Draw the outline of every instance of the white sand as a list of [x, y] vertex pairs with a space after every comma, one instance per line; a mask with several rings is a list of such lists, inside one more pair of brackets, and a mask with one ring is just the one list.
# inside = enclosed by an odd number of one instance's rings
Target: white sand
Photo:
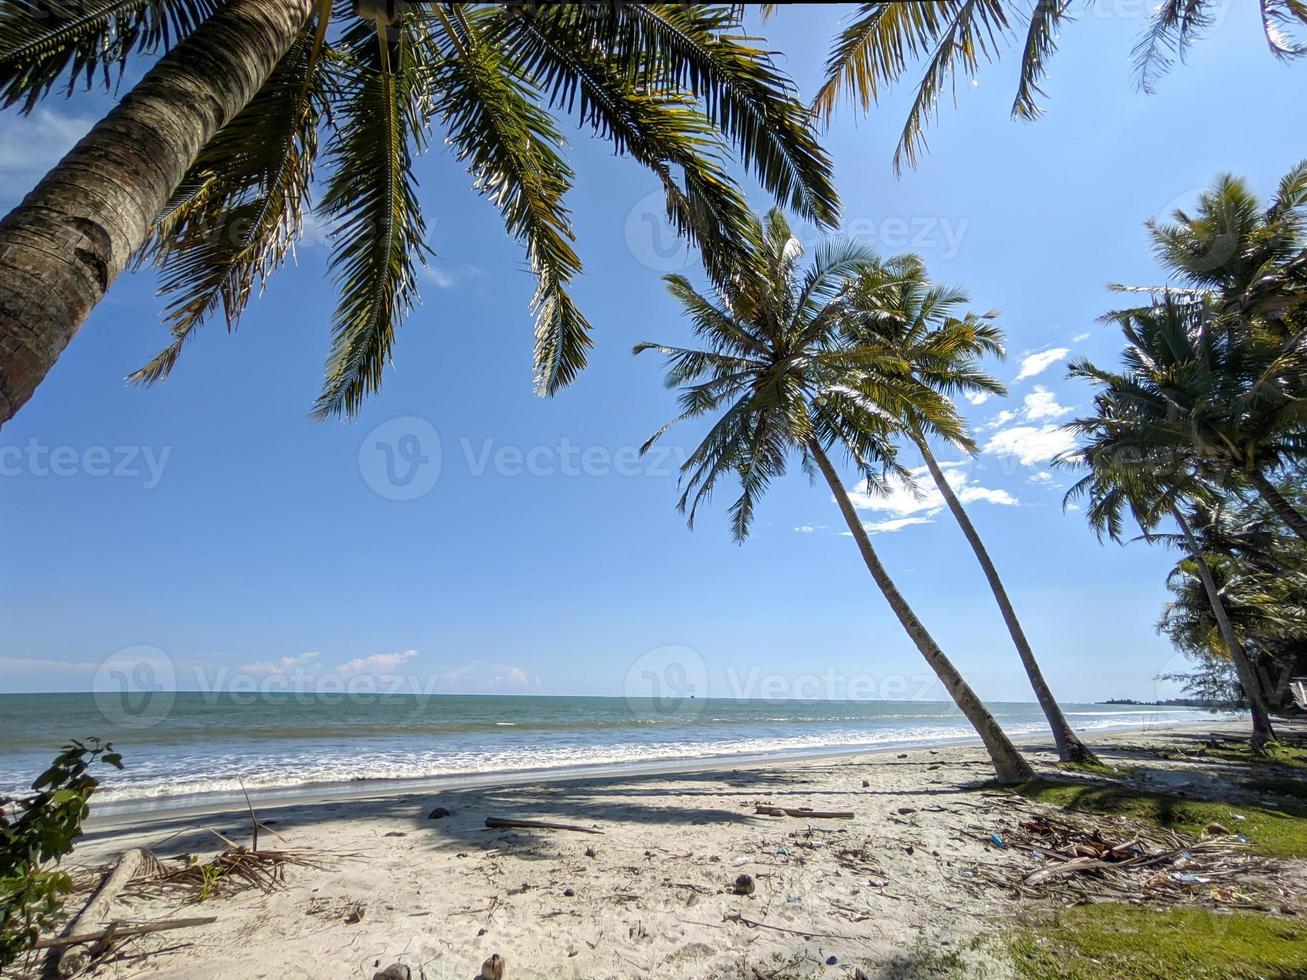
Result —
[[[968, 884], [969, 868], [1005, 857], [984, 841], [1008, 803], [975, 790], [991, 774], [978, 747], [956, 746], [806, 762], [780, 762], [668, 775], [613, 777], [258, 809], [290, 846], [346, 855], [334, 870], [288, 867], [285, 888], [267, 896], [255, 891], [187, 906], [181, 893], [122, 901], [115, 915], [132, 921], [214, 914], [215, 924], [138, 939], [95, 973], [101, 977], [256, 978], [365, 978], [395, 961], [411, 966], [414, 977], [471, 979], [492, 952], [506, 958], [506, 978], [713, 978], [852, 977], [856, 965], [870, 977], [927, 976], [951, 955], [967, 976], [1007, 976], [1005, 964], [972, 940], [1002, 929], [1019, 910], [1007, 895]], [[248, 818], [240, 811], [205, 817], [174, 817], [92, 832], [73, 857], [84, 866], [104, 862], [130, 846], [147, 846], [163, 857], [192, 852], [206, 859], [219, 849], [205, 825], [248, 843]], [[559, 831], [487, 830], [486, 815], [570, 822], [602, 830], [601, 835]], [[855, 811], [852, 821], [756, 816], [756, 803]], [[1096, 748], [1165, 742], [1182, 732], [1101, 736]], [[744, 898], [728, 890], [741, 872], [754, 876], [757, 892]], [[348, 924], [346, 911], [362, 902], [362, 920]], [[1030, 755], [1046, 768], [1054, 758], [1043, 748]], [[427, 819], [436, 805], [454, 811], [444, 819]], [[736, 914], [772, 929], [728, 920]]]

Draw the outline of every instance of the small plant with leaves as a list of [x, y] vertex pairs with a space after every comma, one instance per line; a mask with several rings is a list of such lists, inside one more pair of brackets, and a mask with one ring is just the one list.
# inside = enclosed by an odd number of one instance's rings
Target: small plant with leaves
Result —
[[65, 895], [72, 887], [70, 876], [58, 868], [58, 861], [71, 851], [89, 811], [88, 801], [100, 782], [89, 772], [97, 761], [122, 769], [121, 755], [113, 751], [111, 744], [94, 738], [84, 742], [71, 740], [49, 766], [32, 784], [33, 794], [22, 798], [0, 797], [0, 968], [13, 962], [55, 921]]

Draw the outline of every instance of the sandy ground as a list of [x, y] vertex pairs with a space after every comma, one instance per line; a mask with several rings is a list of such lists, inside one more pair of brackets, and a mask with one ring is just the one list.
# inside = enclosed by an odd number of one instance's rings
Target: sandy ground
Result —
[[[188, 903], [181, 891], [122, 899], [114, 917], [136, 921], [212, 914], [215, 924], [135, 940], [93, 974], [100, 977], [257, 978], [366, 978], [397, 961], [430, 980], [472, 980], [492, 952], [505, 957], [507, 978], [852, 978], [857, 966], [869, 977], [928, 976], [948, 960], [968, 976], [1008, 976], [1008, 968], [973, 940], [1001, 929], [1021, 911], [1008, 896], [971, 878], [976, 866], [1005, 856], [986, 841], [1013, 803], [1004, 791], [977, 789], [990, 772], [978, 747], [958, 746], [667, 775], [602, 778], [264, 808], [254, 804], [285, 842], [264, 838], [264, 846], [305, 847], [335, 858], [332, 869], [287, 868], [285, 888]], [[206, 826], [248, 843], [248, 816], [240, 811], [202, 817], [186, 816], [92, 831], [72, 858], [83, 867], [108, 862], [127, 847], [146, 846], [163, 858], [190, 853], [207, 859], [219, 848]], [[1183, 781], [1152, 755], [1153, 747], [1193, 740], [1195, 729], [1099, 736], [1094, 747], [1123, 765], [1147, 755], [1154, 780]], [[490, 830], [483, 825], [487, 815], [568, 822], [600, 831]], [[758, 816], [759, 803], [855, 812], [852, 820]], [[755, 893], [743, 897], [730, 891], [740, 873], [754, 877]], [[1047, 747], [1030, 746], [1031, 759], [1051, 772], [1054, 757]], [[436, 806], [452, 814], [431, 820]]]

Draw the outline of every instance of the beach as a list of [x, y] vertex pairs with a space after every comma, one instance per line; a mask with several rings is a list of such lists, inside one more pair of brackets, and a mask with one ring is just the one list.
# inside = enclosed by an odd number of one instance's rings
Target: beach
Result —
[[[1009, 791], [988, 784], [991, 772], [980, 747], [968, 744], [813, 759], [724, 763], [678, 772], [583, 777], [305, 802], [278, 806], [251, 799], [265, 828], [261, 846], [308, 849], [322, 867], [287, 866], [283, 886], [267, 894], [252, 890], [195, 904], [184, 891], [143, 890], [125, 900], [116, 916], [134, 921], [205, 915], [215, 923], [135, 940], [97, 970], [100, 977], [262, 977], [365, 978], [395, 962], [407, 965], [415, 977], [469, 980], [492, 953], [504, 957], [510, 978], [775, 977], [929, 976], [1009, 976], [1012, 972], [994, 939], [1032, 910], [987, 881], [982, 869], [1019, 859], [991, 841], [1026, 805]], [[161, 858], [211, 855], [223, 846], [211, 831], [248, 844], [251, 818], [243, 806], [217, 812], [93, 818], [71, 861], [84, 869], [107, 864], [127, 848], [146, 847]], [[1134, 777], [1177, 792], [1200, 791], [1207, 776], [1161, 758], [1170, 748], [1243, 731], [1236, 721], [1098, 735], [1092, 745], [1110, 765], [1147, 766]], [[1043, 774], [1064, 776], [1050, 747], [1035, 739], [1024, 747]], [[758, 806], [853, 812], [851, 819], [761, 815]], [[488, 829], [486, 817], [547, 821], [580, 829]], [[735, 881], [742, 873], [752, 877], [753, 894], [735, 894]]]

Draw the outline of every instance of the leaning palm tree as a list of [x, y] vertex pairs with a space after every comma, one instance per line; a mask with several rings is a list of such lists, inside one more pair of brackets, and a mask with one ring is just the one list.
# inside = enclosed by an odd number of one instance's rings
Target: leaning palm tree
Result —
[[[867, 568], [906, 632], [984, 742], [1000, 781], [1013, 783], [1031, 779], [1032, 769], [914, 613], [879, 559], [829, 453], [837, 448], [847, 453], [860, 476], [872, 487], [883, 486], [886, 477], [909, 478], [895, 456], [896, 421], [912, 410], [924, 429], [951, 439], [963, 438], [960, 423], [946, 400], [912, 378], [904, 361], [881, 346], [849, 343], [841, 336], [846, 281], [872, 265], [872, 255], [857, 245], [823, 244], [806, 271], [798, 267], [802, 250], [780, 211], [773, 211], [750, 231], [748, 260], [719, 282], [716, 299], [702, 295], [682, 276], [666, 277], [672, 294], [681, 302], [703, 346], [694, 349], [642, 343], [634, 351], [658, 350], [668, 359], [667, 386], [680, 388], [681, 420], [715, 416], [711, 430], [682, 466], [684, 491], [679, 504], [691, 523], [722, 477], [738, 479], [742, 492], [729, 511], [735, 540], [747, 538], [758, 498], [797, 453], [806, 472], [820, 472], [832, 491]], [[668, 423], [646, 443], [646, 449], [673, 424]]]
[[[959, 77], [972, 78], [982, 62], [997, 61], [1005, 48], [1015, 45], [1021, 50], [1018, 83], [1012, 116], [1030, 121], [1041, 114], [1042, 83], [1062, 28], [1074, 19], [1077, 7], [1090, 5], [1091, 0], [1022, 0], [879, 0], [859, 5], [852, 19], [836, 37], [826, 64], [826, 77], [814, 101], [814, 110], [829, 119], [843, 94], [854, 99], [865, 112], [918, 61], [926, 63], [894, 155], [894, 171], [914, 165], [926, 146], [925, 127], [937, 115], [941, 96], [954, 90]], [[1161, 0], [1134, 51], [1136, 79], [1142, 90], [1152, 92], [1158, 80], [1212, 24], [1219, 0]], [[1307, 4], [1299, 0], [1259, 0], [1264, 34], [1272, 54], [1284, 61], [1307, 53], [1307, 43], [1294, 42], [1289, 31], [1307, 26]]]
[[[1210, 484], [1201, 478], [1189, 456], [1174, 452], [1172, 434], [1153, 412], [1148, 391], [1132, 374], [1113, 374], [1082, 360], [1072, 367], [1071, 375], [1089, 379], [1097, 388], [1093, 413], [1065, 424], [1081, 441], [1080, 447], [1053, 460], [1055, 465], [1089, 470], [1066, 494], [1066, 501], [1086, 500], [1085, 516], [1099, 537], [1123, 542], [1128, 513], [1148, 540], [1167, 540], [1157, 535], [1157, 527], [1170, 518], [1174, 521], [1210, 604], [1211, 610], [1251, 708], [1253, 750], [1275, 739], [1262, 684], [1232, 623], [1206, 556], [1194, 532], [1189, 515], [1195, 506], [1211, 502], [1215, 496]], [[1141, 363], [1148, 355], [1137, 350], [1127, 355], [1128, 362]]]
[[29, 111], [59, 83], [108, 76], [114, 64], [141, 53], [163, 54], [131, 91], [0, 225], [0, 425], [27, 400], [109, 286], [134, 258], [160, 265], [172, 342], [134, 377], [146, 383], [166, 375], [197, 326], [217, 314], [233, 329], [251, 294], [291, 253], [322, 168], [326, 170], [319, 216], [331, 230], [331, 265], [340, 295], [318, 416], [353, 413], [380, 382], [398, 326], [417, 298], [415, 271], [428, 246], [413, 164], [433, 136], [466, 163], [476, 187], [499, 208], [509, 234], [523, 242], [539, 287], [534, 299], [537, 387], [549, 394], [571, 381], [585, 364], [591, 327], [568, 291], [580, 267], [565, 199], [573, 178], [555, 116], [564, 112], [658, 177], [670, 219], [716, 269], [729, 260], [748, 216], [741, 190], [725, 169], [732, 152], [771, 194], [820, 224], [838, 215], [828, 160], [791, 83], [768, 52], [740, 30], [739, 11], [728, 5], [617, 4], [485, 5], [354, 0], [98, 0], [75, 9], [23, 0], [0, 9], [0, 100]]
[[[1002, 330], [994, 323], [995, 313], [957, 315], [970, 300], [964, 290], [931, 284], [921, 258], [914, 255], [903, 255], [860, 272], [850, 293], [850, 314], [845, 321], [853, 343], [880, 344], [909, 364], [916, 381], [949, 399], [970, 393], [1006, 394], [1004, 386], [984, 372], [979, 361], [987, 355], [1004, 355]], [[964, 507], [931, 450], [929, 442], [914, 416], [908, 417], [903, 430], [921, 454], [932, 479], [971, 547], [987, 580], [1038, 701], [1051, 728], [1060, 759], [1067, 762], [1085, 763], [1097, 760], [1074, 732], [1047, 684], [996, 567]], [[955, 448], [974, 454], [975, 444], [967, 439], [953, 441]]]

